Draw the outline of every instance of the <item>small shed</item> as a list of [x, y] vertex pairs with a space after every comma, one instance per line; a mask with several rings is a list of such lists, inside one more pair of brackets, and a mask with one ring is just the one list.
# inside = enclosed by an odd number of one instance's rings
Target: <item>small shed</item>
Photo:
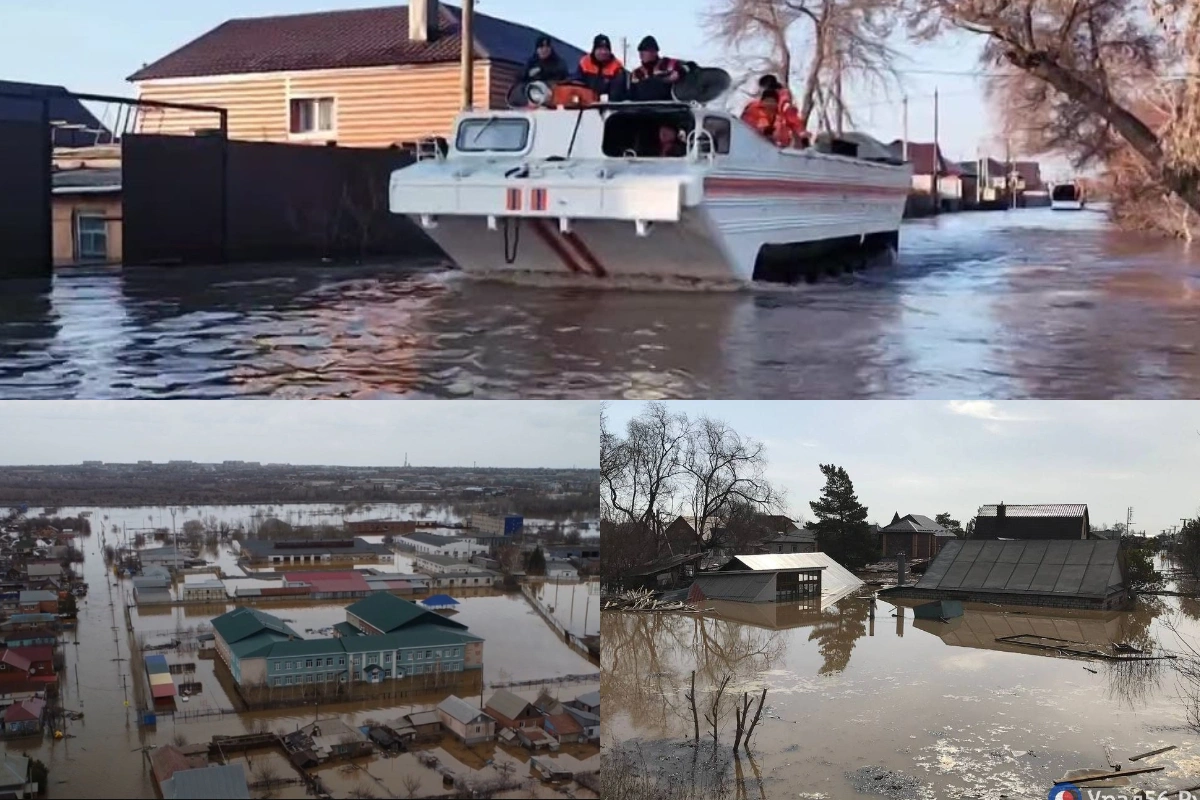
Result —
[[424, 599], [420, 601], [420, 605], [430, 609], [442, 611], [447, 610], [451, 610], [458, 606], [459, 602], [449, 595], [445, 594], [436, 594]]
[[442, 720], [436, 711], [411, 712], [407, 717], [409, 724], [415, 732], [415, 738], [420, 739], [440, 736], [442, 732]]

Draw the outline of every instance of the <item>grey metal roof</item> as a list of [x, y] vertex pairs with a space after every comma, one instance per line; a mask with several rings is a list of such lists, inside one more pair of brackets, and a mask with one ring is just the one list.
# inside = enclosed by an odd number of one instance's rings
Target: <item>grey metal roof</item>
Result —
[[444, 712], [454, 719], [464, 724], [470, 724], [481, 715], [486, 716], [484, 711], [471, 705], [459, 697], [451, 695], [438, 704], [437, 709]]
[[575, 699], [579, 702], [591, 707], [600, 706], [600, 691], [594, 691], [580, 695]]
[[756, 601], [767, 586], [774, 580], [776, 573], [772, 571], [752, 572], [721, 572], [700, 574], [696, 576], [695, 581], [706, 598], [747, 602]]
[[58, 194], [115, 192], [119, 192], [122, 187], [122, 170], [118, 168], [87, 168], [55, 171], [52, 176], [53, 193]]
[[764, 543], [816, 543], [816, 532], [809, 529], [796, 529], [798, 530], [778, 534], [768, 539], [764, 539]]
[[936, 534], [949, 531], [934, 520], [922, 515], [914, 515], [910, 514], [880, 529], [881, 533], [932, 533]]
[[1120, 542], [1096, 540], [1004, 541], [955, 540], [946, 544], [916, 585], [918, 589], [967, 591], [976, 590], [995, 593], [1036, 594], [1061, 594], [1082, 597], [1104, 598], [1125, 584], [1120, 561]]
[[250, 796], [246, 780], [244, 766], [240, 763], [224, 765], [215, 765], [202, 768], [177, 771], [169, 778], [161, 783], [161, 788], [165, 800], [248, 800]]
[[455, 538], [426, 533], [413, 533], [409, 534], [404, 534], [403, 538], [437, 547], [442, 547], [448, 544], [453, 544], [461, 540]]
[[[1037, 517], [1041, 518], [1050, 517], [1066, 517], [1071, 518], [1082, 517], [1087, 511], [1087, 504], [1052, 504], [1010, 505], [1005, 504], [1005, 513], [1007, 517]], [[976, 516], [993, 517], [997, 516], [998, 503], [994, 505], [981, 505]]]
[[469, 569], [470, 565], [466, 563], [460, 557], [418, 553], [413, 557], [417, 560], [422, 560], [431, 563], [446, 566], [457, 564], [462, 565], [464, 569]]
[[412, 725], [417, 726], [432, 724], [441, 724], [441, 721], [436, 711], [423, 711], [411, 713], [407, 715], [409, 720]]
[[495, 692], [487, 702], [486, 706], [511, 719], [516, 719], [531, 704], [527, 700], [505, 689], [500, 689]]

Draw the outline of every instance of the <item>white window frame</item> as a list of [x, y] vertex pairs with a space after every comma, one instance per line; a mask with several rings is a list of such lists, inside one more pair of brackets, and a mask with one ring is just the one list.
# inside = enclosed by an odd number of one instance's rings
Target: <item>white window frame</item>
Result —
[[[75, 253], [77, 261], [108, 261], [110, 232], [107, 215], [100, 211], [75, 210]], [[83, 243], [84, 232], [82, 224], [84, 220], [101, 222], [103, 229], [104, 254], [85, 254]], [[89, 232], [90, 237], [100, 235], [98, 231]]]
[[[289, 94], [287, 98], [286, 110], [288, 135], [290, 139], [299, 140], [316, 140], [321, 141], [337, 139], [338, 121], [338, 100], [335, 95], [319, 94]], [[292, 131], [292, 112], [294, 103], [312, 103], [314, 129], [305, 131]], [[320, 104], [324, 101], [331, 102], [330, 121], [331, 128], [327, 129], [320, 129]]]

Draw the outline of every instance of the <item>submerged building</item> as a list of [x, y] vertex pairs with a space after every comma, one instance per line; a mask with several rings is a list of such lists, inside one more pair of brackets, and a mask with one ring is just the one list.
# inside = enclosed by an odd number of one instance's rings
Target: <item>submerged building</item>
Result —
[[1090, 521], [1086, 504], [1062, 504], [1010, 505], [1001, 503], [994, 505], [983, 505], [978, 510], [971, 539], [1076, 540], [1089, 539]]
[[1128, 603], [1130, 596], [1120, 542], [1099, 540], [1063, 541], [956, 541], [947, 544], [914, 586], [897, 587], [880, 592], [880, 596], [890, 599], [951, 599], [989, 603], [1098, 609], [1120, 608]]
[[237, 608], [213, 620], [216, 650], [240, 688], [258, 686], [281, 687], [311, 684], [378, 683], [430, 674], [453, 673], [482, 669], [483, 638], [471, 634], [464, 625], [391, 594], [378, 592], [347, 607], [347, 621], [336, 626], [337, 637], [304, 639], [278, 617], [247, 607]]
[[704, 599], [757, 603], [791, 602], [801, 600], [814, 601], [818, 604], [831, 602], [856, 590], [863, 585], [862, 581], [824, 553], [788, 553], [784, 554], [759, 554], [734, 556], [718, 572], [697, 572], [689, 595], [694, 602]]
[[251, 566], [278, 566], [392, 563], [393, 557], [391, 549], [384, 545], [371, 543], [360, 537], [352, 538], [318, 540], [314, 539], [280, 540], [247, 539], [240, 544], [241, 552]]

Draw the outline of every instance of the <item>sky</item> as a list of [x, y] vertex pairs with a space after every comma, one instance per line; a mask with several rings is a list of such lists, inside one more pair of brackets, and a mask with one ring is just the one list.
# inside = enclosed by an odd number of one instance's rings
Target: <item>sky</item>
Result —
[[0, 464], [76, 464], [86, 460], [128, 463], [139, 460], [216, 462], [231, 460], [353, 466], [402, 466], [406, 455], [413, 466], [545, 467], [598, 469], [599, 456], [599, 403], [587, 401], [449, 401], [309, 403], [290, 401], [0, 401]]
[[[831, 462], [846, 469], [872, 521], [887, 525], [894, 513], [930, 516], [946, 511], [965, 524], [983, 504], [1087, 503], [1092, 527], [1106, 528], [1125, 519], [1127, 507], [1133, 506], [1133, 529], [1153, 535], [1200, 512], [1200, 402], [1146, 401], [1058, 402], [790, 401], [771, 402], [701, 401], [666, 403], [672, 410], [724, 420], [738, 432], [764, 442], [769, 463], [766, 477], [785, 489], [790, 513], [813, 519], [808, 501], [817, 499], [825, 482], [818, 465]], [[614, 402], [605, 406], [611, 431], [621, 431], [646, 405], [639, 402]]]
[[[230, 18], [388, 5], [384, 0], [211, 0], [198, 3], [122, 0], [98, 3], [75, 0], [0, 0], [4, 8], [0, 36], [0, 79], [63, 85], [80, 92], [133, 97], [134, 89], [123, 78]], [[859, 115], [862, 128], [885, 142], [902, 136], [903, 129], [902, 95], [909, 96], [909, 134], [912, 141], [933, 141], [933, 92], [940, 92], [939, 137], [946, 155], [957, 160], [972, 160], [981, 155], [981, 146], [989, 147], [992, 154], [1002, 156], [1002, 148], [991, 132], [991, 119], [976, 76], [981, 39], [973, 35], [963, 35], [920, 47], [901, 45], [904, 86], [887, 94], [857, 91], [851, 110]], [[732, 66], [724, 53], [707, 39], [701, 24], [702, 14], [720, 0], [671, 0], [654, 4], [639, 0], [609, 0], [593, 14], [581, 13], [578, 4], [553, 0], [478, 0], [478, 12], [524, 23], [585, 47], [597, 32], [608, 33], [619, 52], [622, 37], [629, 39], [631, 51], [644, 34], [655, 33], [666, 54], [721, 66]]]

